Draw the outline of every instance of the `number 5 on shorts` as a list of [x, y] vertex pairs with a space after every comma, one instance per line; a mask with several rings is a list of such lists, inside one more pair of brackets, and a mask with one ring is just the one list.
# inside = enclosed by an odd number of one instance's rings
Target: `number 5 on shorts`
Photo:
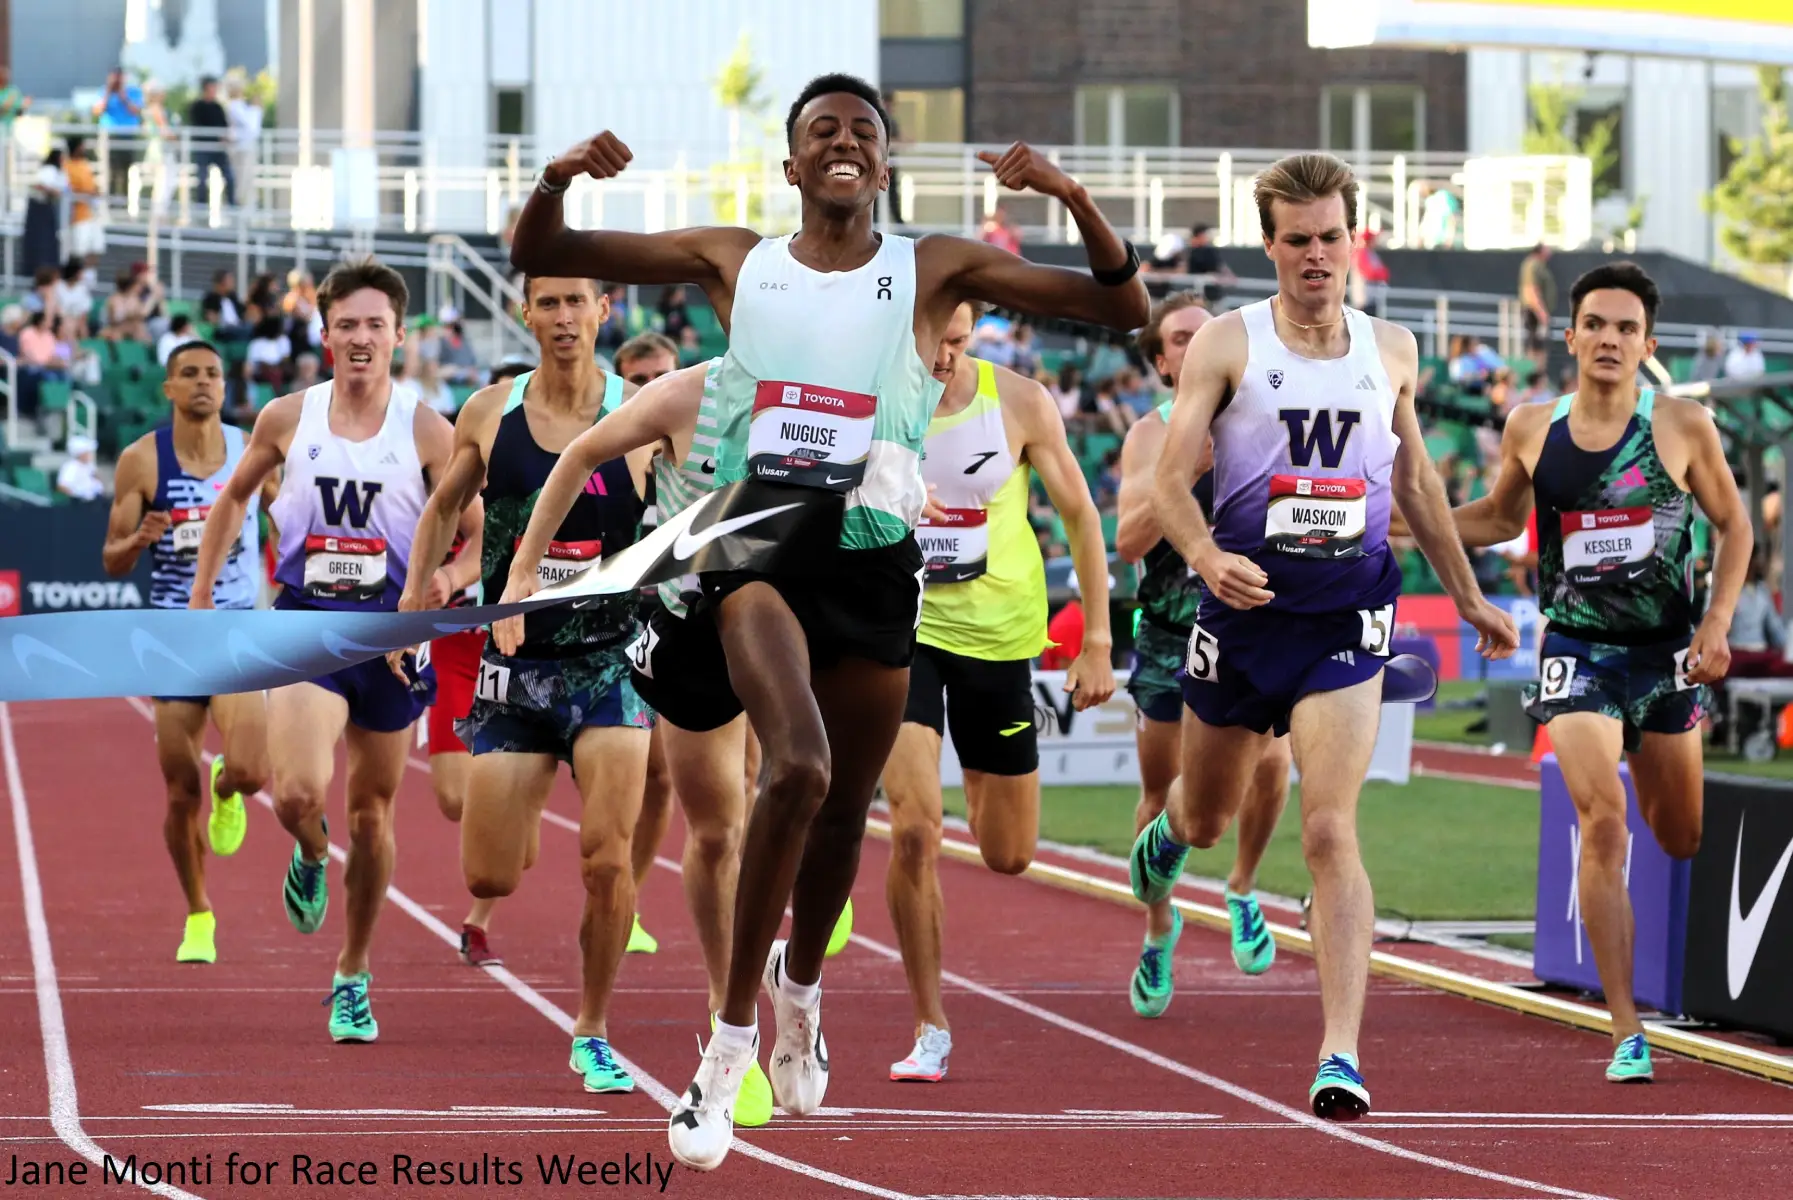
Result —
[[1207, 682], [1218, 682], [1218, 641], [1198, 625], [1194, 625], [1189, 639], [1186, 656], [1186, 672], [1189, 678]]
[[1541, 683], [1539, 699], [1547, 702], [1569, 699], [1571, 686], [1575, 673], [1576, 659], [1564, 656], [1544, 659], [1541, 668]]

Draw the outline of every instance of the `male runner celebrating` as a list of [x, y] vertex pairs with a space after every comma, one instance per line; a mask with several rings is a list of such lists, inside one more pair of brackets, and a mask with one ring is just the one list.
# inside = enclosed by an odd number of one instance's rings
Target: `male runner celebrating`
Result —
[[[1666, 854], [1689, 859], [1701, 841], [1703, 795], [1702, 721], [1710, 699], [1706, 685], [1724, 677], [1730, 661], [1727, 633], [1752, 554], [1753, 532], [1711, 416], [1701, 404], [1638, 388], [1638, 368], [1655, 353], [1654, 325], [1661, 298], [1656, 284], [1634, 263], [1597, 266], [1574, 283], [1567, 345], [1578, 361], [1579, 390], [1550, 405], [1527, 405], [1515, 410], [1503, 431], [1500, 472], [1490, 494], [1455, 511], [1459, 534], [1469, 547], [1492, 546], [1520, 535], [1536, 502], [1541, 608], [1549, 623], [1540, 652], [1540, 681], [1528, 687], [1528, 710], [1548, 731], [1581, 825], [1579, 901], [1612, 1019], [1615, 1048], [1606, 1078], [1620, 1083], [1652, 1078], [1651, 1056], [1633, 998], [1633, 918], [1625, 880], [1628, 846], [1626, 792], [1616, 770], [1621, 753], [1627, 757], [1640, 811]], [[1692, 499], [1706, 515], [1718, 539], [1709, 606], [1701, 617], [1694, 603]]]
[[[1168, 899], [1191, 846], [1212, 847], [1232, 820], [1271, 737], [1289, 731], [1302, 777], [1302, 847], [1314, 884], [1312, 928], [1326, 1026], [1309, 1102], [1321, 1118], [1355, 1120], [1370, 1109], [1356, 1054], [1374, 921], [1373, 899], [1356, 840], [1355, 804], [1373, 751], [1400, 572], [1385, 538], [1391, 499], [1397, 501], [1459, 611], [1480, 633], [1479, 648], [1492, 658], [1511, 654], [1518, 641], [1511, 619], [1482, 596], [1450, 522], [1443, 489], [1426, 453], [1414, 407], [1417, 348], [1411, 332], [1344, 307], [1358, 189], [1348, 166], [1326, 154], [1287, 157], [1257, 178], [1255, 189], [1266, 251], [1277, 269], [1277, 295], [1211, 321], [1192, 339], [1155, 478], [1154, 504], [1164, 533], [1208, 589], [1187, 642], [1183, 695], [1190, 712], [1183, 728], [1180, 772], [1160, 815], [1138, 837], [1130, 860], [1134, 895], [1148, 904]], [[1191, 491], [1198, 458], [1211, 430], [1214, 444], [1214, 524], [1211, 532]]]
[[[681, 874], [705, 961], [712, 1023], [725, 1003], [743, 827], [748, 806], [745, 743], [752, 737], [741, 703], [728, 683], [728, 668], [711, 610], [693, 575], [660, 582], [639, 641], [630, 648], [631, 681], [656, 714], [655, 732], [663, 747], [669, 792], [677, 796], [687, 819]], [[655, 450], [654, 491], [661, 521], [677, 516], [717, 487], [722, 451], [716, 435], [720, 359], [656, 379], [566, 447], [542, 488], [513, 560], [506, 603], [534, 593], [543, 581], [520, 567], [543, 554], [558, 523], [577, 501], [585, 479], [600, 464], [646, 449]], [[734, 1117], [742, 1125], [762, 1125], [772, 1118], [772, 1091], [756, 1056], [745, 1065]], [[515, 637], [515, 617], [494, 626], [494, 637]]]
[[[637, 633], [634, 596], [611, 596], [590, 604], [543, 609], [493, 633], [480, 663], [480, 684], [470, 715], [458, 727], [475, 756], [462, 827], [462, 866], [475, 897], [500, 897], [513, 892], [528, 864], [533, 834], [561, 761], [571, 766], [582, 797], [580, 839], [586, 899], [580, 932], [583, 990], [569, 1061], [589, 1093], [630, 1092], [635, 1083], [610, 1050], [606, 1013], [634, 913], [630, 840], [644, 782], [652, 716], [629, 682], [625, 648]], [[461, 512], [479, 496], [485, 504], [484, 591], [497, 594], [515, 566], [547, 585], [562, 581], [634, 543], [640, 530], [650, 450], [608, 460], [587, 474], [579, 495], [539, 555], [516, 557], [537, 496], [567, 444], [624, 401], [625, 383], [595, 364], [595, 341], [609, 304], [590, 278], [527, 277], [523, 317], [541, 349], [541, 368], [476, 393], [462, 410], [448, 471], [423, 513], [411, 555], [418, 566], [439, 560]], [[400, 610], [423, 610], [428, 602], [414, 570]]]
[[[370, 258], [336, 266], [318, 290], [318, 303], [335, 379], [277, 399], [261, 411], [243, 458], [213, 506], [199, 554], [190, 607], [211, 608], [211, 588], [249, 499], [277, 467], [285, 469], [271, 512], [280, 535], [276, 608], [392, 611], [406, 579], [410, 542], [431, 485], [446, 466], [454, 433], [446, 420], [391, 379], [391, 356], [403, 340], [408, 292], [402, 275]], [[410, 687], [377, 658], [314, 680], [275, 689], [269, 697], [269, 741], [276, 814], [296, 842], [283, 890], [288, 920], [303, 934], [317, 931], [327, 911], [328, 830], [323, 809], [333, 780], [337, 739], [347, 741], [349, 851], [344, 876], [348, 894], [345, 933], [334, 976], [328, 1027], [335, 1041], [372, 1042], [379, 1036], [370, 1001], [369, 948], [396, 858], [391, 810], [410, 748], [411, 727], [430, 701], [434, 672], [419, 668]]]
[[[1162, 535], [1151, 497], [1173, 401], [1167, 399], [1131, 426], [1122, 447], [1116, 550], [1125, 561], [1142, 562], [1139, 590], [1140, 616], [1128, 689], [1137, 704], [1136, 737], [1142, 796], [1135, 812], [1136, 833], [1159, 816], [1179, 768], [1183, 704], [1178, 677], [1201, 596], [1199, 579]], [[1290, 755], [1287, 736], [1272, 739], [1252, 776], [1241, 812], [1236, 856], [1223, 893], [1231, 920], [1232, 955], [1239, 969], [1258, 975], [1273, 965], [1275, 947], [1254, 892], [1255, 874], [1287, 799]], [[1162, 1016], [1174, 995], [1173, 955], [1183, 927], [1182, 915], [1166, 900], [1147, 906], [1147, 931], [1130, 984], [1130, 1001], [1140, 1017]], [[1137, 345], [1165, 383], [1177, 388], [1190, 340], [1212, 317], [1193, 293], [1178, 292], [1161, 300], [1138, 337]], [[1213, 489], [1212, 445], [1206, 445], [1194, 491], [1205, 520], [1211, 517]]]
[[906, 710], [883, 780], [890, 811], [892, 850], [886, 881], [887, 900], [902, 955], [916, 1020], [914, 1049], [890, 1068], [892, 1080], [937, 1082], [946, 1075], [953, 1041], [941, 999], [943, 901], [936, 871], [942, 830], [941, 746], [948, 719], [961, 765], [970, 827], [988, 867], [1003, 874], [1020, 874], [1032, 860], [1037, 841], [1040, 795], [1032, 661], [1048, 643], [1044, 564], [1028, 515], [1029, 473], [1035, 470], [1064, 522], [1087, 615], [1083, 644], [1063, 684], [1078, 711], [1105, 703], [1113, 693], [1107, 559], [1100, 519], [1052, 398], [1039, 383], [965, 354], [978, 312], [967, 302], [959, 306], [938, 349], [933, 373], [946, 387], [925, 439], [921, 476], [944, 512], [917, 531], [929, 570]]
[[[565, 227], [561, 196], [576, 176], [615, 177], [631, 155], [614, 134], [602, 133], [547, 166], [514, 231], [513, 262], [524, 271], [561, 267], [632, 283], [695, 283], [705, 290], [731, 337], [718, 374], [717, 473], [816, 488], [842, 498], [840, 549], [792, 563], [779, 574], [713, 571], [702, 579], [727, 655], [729, 679], [759, 735], [766, 761], [743, 852], [726, 1004], [694, 1081], [670, 1120], [673, 1155], [693, 1169], [714, 1169], [727, 1154], [736, 1091], [757, 1046], [756, 996], [763, 978], [772, 995], [779, 1037], [772, 1058], [773, 1090], [793, 1115], [814, 1112], [826, 1092], [827, 1056], [819, 1024], [820, 977], [825, 948], [855, 878], [865, 815], [902, 718], [924, 569], [912, 532], [926, 501], [918, 470], [920, 445], [941, 389], [930, 368], [943, 329], [960, 303], [970, 298], [1127, 329], [1143, 321], [1149, 307], [1135, 252], [1116, 235], [1084, 188], [1026, 145], [982, 156], [1005, 186], [1038, 190], [1063, 202], [1077, 223], [1095, 275], [1038, 265], [998, 248], [958, 237], [879, 235], [872, 226], [878, 193], [888, 187], [888, 122], [878, 90], [853, 76], [828, 75], [807, 84], [788, 112], [786, 176], [803, 200], [800, 232], [773, 240], [741, 228], [686, 229], [646, 235]], [[789, 944], [775, 939], [788, 900], [794, 914]]]
[[[128, 576], [145, 550], [151, 554], [151, 607], [166, 609], [187, 607], [195, 577], [195, 557], [214, 501], [242, 457], [245, 438], [240, 428], [224, 425], [220, 417], [224, 391], [222, 358], [211, 344], [195, 340], [176, 347], [168, 357], [163, 389], [172, 406], [172, 422], [140, 437], [120, 454], [102, 563], [110, 576]], [[157, 750], [168, 798], [163, 837], [187, 901], [188, 914], [177, 962], [216, 962], [215, 917], [205, 886], [204, 851], [199, 820], [202, 777], [208, 779], [211, 810], [207, 831], [213, 851], [221, 856], [235, 855], [244, 838], [247, 818], [242, 796], [260, 791], [267, 776], [267, 713], [262, 691], [234, 695], [154, 698]], [[258, 509], [272, 486], [247, 504], [211, 593], [214, 606], [229, 609], [254, 609], [259, 592]], [[224, 753], [213, 759], [209, 777], [203, 768], [202, 743], [208, 711], [222, 738]]]

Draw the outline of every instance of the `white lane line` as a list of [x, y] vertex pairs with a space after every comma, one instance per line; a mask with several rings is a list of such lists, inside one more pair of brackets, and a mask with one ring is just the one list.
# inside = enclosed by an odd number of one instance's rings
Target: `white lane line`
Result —
[[[735, 1136], [731, 1151], [815, 1181], [886, 1200], [917, 1200], [911, 1194], [870, 1184], [770, 1152]], [[575, 1018], [502, 966], [482, 968], [487, 975], [571, 1037]], [[395, 886], [388, 886], [387, 898], [450, 947], [459, 950], [459, 934]], [[679, 1096], [618, 1052], [616, 1058], [651, 1098], [670, 1113]], [[127, 701], [142, 716], [153, 724], [153, 710], [139, 698], [131, 697]], [[347, 853], [331, 841], [328, 852], [338, 863], [346, 863]], [[263, 791], [253, 797], [272, 814], [274, 801]], [[576, 831], [577, 824], [564, 822]], [[214, 756], [206, 752], [207, 763]], [[407, 758], [413, 766], [417, 760]]]
[[[49, 1096], [50, 1121], [55, 1132], [66, 1145], [105, 1172], [108, 1163], [116, 1162], [86, 1134], [81, 1123], [78, 1096], [45, 911], [34, 841], [8, 704], [0, 701], [0, 748], [10, 799], [26, 922], [36, 984], [37, 1002]], [[196, 1195], [166, 1184], [137, 1184], [169, 1200], [201, 1200]]]

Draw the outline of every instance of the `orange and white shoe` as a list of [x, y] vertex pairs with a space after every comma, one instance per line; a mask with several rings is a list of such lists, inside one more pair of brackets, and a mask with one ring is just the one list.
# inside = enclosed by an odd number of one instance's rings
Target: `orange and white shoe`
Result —
[[892, 1065], [890, 1077], [893, 1081], [920, 1082], [938, 1082], [946, 1076], [952, 1041], [949, 1029], [924, 1023], [910, 1055], [903, 1060]]

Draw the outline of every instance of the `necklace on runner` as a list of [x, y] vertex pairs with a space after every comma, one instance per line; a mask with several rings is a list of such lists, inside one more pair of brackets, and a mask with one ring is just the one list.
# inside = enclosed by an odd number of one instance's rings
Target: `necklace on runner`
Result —
[[1278, 311], [1286, 321], [1300, 329], [1308, 331], [1327, 328], [1340, 323], [1345, 319], [1341, 310], [1341, 316], [1333, 321], [1315, 324], [1305, 324], [1297, 321], [1287, 316], [1286, 309], [1280, 302], [1280, 296], [1273, 300]]

